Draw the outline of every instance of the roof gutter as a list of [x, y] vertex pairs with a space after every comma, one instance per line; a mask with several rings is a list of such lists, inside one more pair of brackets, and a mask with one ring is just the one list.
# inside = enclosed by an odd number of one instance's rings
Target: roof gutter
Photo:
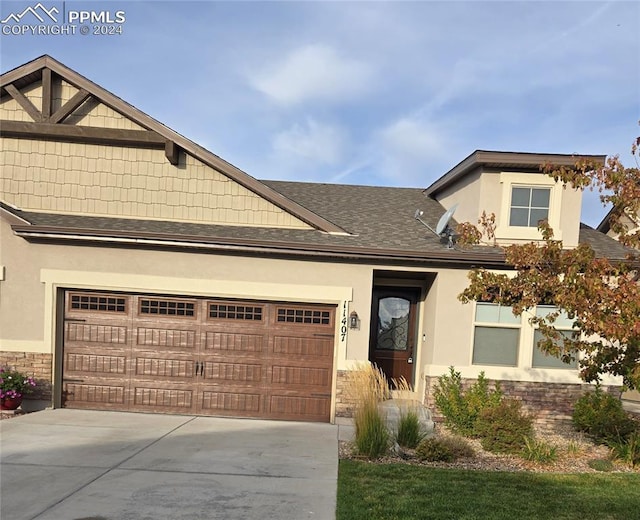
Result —
[[504, 254], [500, 252], [485, 253], [474, 251], [457, 251], [458, 255], [451, 254], [451, 249], [440, 252], [410, 251], [356, 247], [346, 247], [288, 242], [266, 241], [251, 239], [236, 239], [223, 237], [179, 236], [149, 233], [142, 235], [138, 233], [85, 229], [68, 229], [40, 226], [17, 226], [11, 226], [15, 234], [27, 240], [64, 241], [148, 247], [159, 247], [229, 252], [255, 253], [317, 258], [341, 258], [347, 260], [360, 260], [427, 263], [434, 264], [484, 267], [505, 268]]

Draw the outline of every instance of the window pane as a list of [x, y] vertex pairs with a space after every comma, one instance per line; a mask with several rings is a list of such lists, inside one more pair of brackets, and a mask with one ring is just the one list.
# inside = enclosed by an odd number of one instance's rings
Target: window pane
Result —
[[476, 315], [475, 319], [479, 322], [492, 323], [498, 323], [500, 311], [499, 310], [499, 305], [491, 303], [478, 302], [476, 305]]
[[[562, 328], [573, 328], [574, 320], [569, 318], [566, 312], [562, 311], [556, 319], [554, 326]], [[545, 306], [540, 305], [536, 307], [536, 317], [545, 317], [549, 314], [557, 311], [557, 307], [544, 305]]]
[[514, 187], [512, 190], [512, 195], [511, 206], [530, 207], [530, 200], [531, 188], [522, 188]]
[[475, 327], [473, 359], [473, 364], [488, 365], [517, 366], [517, 360], [519, 336], [519, 329], [513, 329], [486, 327]]
[[476, 322], [492, 323], [519, 324], [521, 323], [521, 318], [514, 315], [511, 306], [503, 306], [494, 303], [478, 302], [476, 305]]
[[514, 226], [529, 227], [529, 210], [520, 208], [512, 208], [510, 215], [510, 226]]
[[530, 218], [529, 227], [537, 227], [538, 225], [539, 221], [548, 219], [548, 209], [532, 209], [530, 214]]
[[[537, 368], [552, 368], [573, 369], [577, 369], [578, 363], [576, 359], [571, 363], [568, 364], [563, 362], [560, 358], [547, 354], [538, 348], [537, 344], [543, 337], [542, 333], [538, 330], [535, 330], [534, 337], [534, 346], [532, 363], [532, 367]], [[561, 332], [562, 335], [569, 338], [572, 332]]]
[[547, 188], [543, 189], [535, 188], [537, 189], [532, 189], [531, 206], [538, 208], [549, 208], [550, 190]]
[[408, 350], [408, 335], [411, 301], [406, 299], [395, 297], [386, 297], [380, 299], [378, 305], [378, 320], [377, 349], [404, 351]]

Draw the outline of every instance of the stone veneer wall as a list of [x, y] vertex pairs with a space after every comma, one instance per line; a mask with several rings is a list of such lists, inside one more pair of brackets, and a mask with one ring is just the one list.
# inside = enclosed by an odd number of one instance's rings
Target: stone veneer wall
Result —
[[51, 400], [52, 396], [52, 354], [44, 353], [18, 352], [0, 351], [0, 365], [4, 367], [8, 367], [34, 377], [38, 385], [28, 397], [34, 399]]
[[[502, 380], [499, 385], [505, 395], [522, 401], [524, 410], [534, 415], [536, 426], [545, 429], [551, 429], [559, 423], [570, 423], [574, 404], [579, 397], [595, 386], [584, 383], [580, 384], [510, 381]], [[438, 381], [438, 377], [426, 376], [424, 403], [432, 412], [434, 421], [441, 422], [443, 418], [436, 408], [433, 396], [434, 388]], [[601, 388], [619, 398], [621, 391], [621, 387], [615, 386], [604, 386]], [[463, 388], [469, 388], [476, 380], [474, 379], [462, 379]], [[495, 381], [489, 380], [490, 388], [494, 387]]]
[[337, 373], [336, 387], [337, 385], [336, 394], [336, 406], [335, 413], [336, 417], [353, 417], [354, 400], [350, 399], [346, 392], [346, 388], [349, 376], [349, 371], [343, 370], [339, 370]]

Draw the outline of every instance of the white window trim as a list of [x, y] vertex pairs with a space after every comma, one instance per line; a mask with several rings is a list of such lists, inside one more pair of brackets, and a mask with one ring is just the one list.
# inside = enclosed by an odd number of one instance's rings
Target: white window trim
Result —
[[[534, 326], [529, 326], [531, 337], [531, 353], [529, 359], [529, 366], [534, 370], [554, 370], [569, 371], [573, 370], [575, 373], [579, 369], [575, 367], [533, 367], [533, 355], [536, 347], [535, 342], [535, 331], [540, 328], [536, 325]], [[574, 329], [568, 326], [564, 326], [554, 325], [555, 329], [561, 332], [572, 332]], [[581, 355], [578, 351], [577, 356], [577, 362], [579, 362]], [[537, 311], [537, 306], [533, 310], [533, 315], [536, 315]], [[540, 307], [551, 307], [553, 306], [543, 305]]]
[[[550, 372], [577, 375], [580, 370], [577, 368], [533, 367], [534, 338], [534, 334], [537, 327], [529, 323], [529, 318], [535, 316], [536, 308], [523, 312], [520, 318], [520, 323], [509, 324], [475, 321], [477, 303], [488, 303], [475, 301], [474, 304], [472, 324], [472, 331], [470, 341], [469, 366], [481, 369], [485, 368], [492, 369], [517, 369], [532, 373], [546, 373]], [[501, 328], [514, 328], [520, 330], [519, 341], [517, 349], [517, 363], [515, 366], [511, 365], [493, 365], [478, 364], [473, 362], [474, 347], [475, 339], [475, 326]], [[571, 330], [570, 328], [560, 327], [559, 330]], [[578, 353], [578, 361], [582, 355]]]
[[509, 241], [520, 240], [542, 240], [542, 235], [536, 227], [509, 226], [512, 188], [520, 186], [537, 188], [542, 187], [550, 188], [549, 212], [548, 221], [554, 232], [554, 239], [562, 240], [562, 232], [560, 226], [561, 206], [563, 186], [560, 182], [555, 182], [552, 178], [542, 174], [502, 172], [499, 179], [502, 186], [502, 193], [500, 211], [497, 216], [496, 239]]
[[[525, 327], [523, 327], [523, 316], [520, 317], [520, 323], [508, 323], [486, 322], [476, 320], [477, 310], [478, 303], [485, 304], [489, 302], [476, 302], [474, 304], [472, 328], [471, 341], [471, 350], [470, 354], [469, 365], [474, 366], [485, 366], [511, 368], [516, 368], [522, 365], [523, 357], [522, 344], [523, 340], [522, 337]], [[475, 344], [475, 331], [476, 327], [480, 327], [504, 329], [516, 329], [520, 331], [518, 344], [516, 348], [516, 365], [500, 364], [492, 364], [490, 365], [473, 363]]]

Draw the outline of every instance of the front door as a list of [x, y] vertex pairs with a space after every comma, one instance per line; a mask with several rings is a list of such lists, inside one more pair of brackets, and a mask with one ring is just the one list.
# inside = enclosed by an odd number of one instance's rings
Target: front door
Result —
[[414, 288], [374, 288], [373, 294], [370, 345], [370, 361], [378, 366], [386, 376], [389, 381], [403, 377], [409, 384], [413, 385], [413, 369], [415, 357], [416, 335], [416, 310], [420, 292]]

